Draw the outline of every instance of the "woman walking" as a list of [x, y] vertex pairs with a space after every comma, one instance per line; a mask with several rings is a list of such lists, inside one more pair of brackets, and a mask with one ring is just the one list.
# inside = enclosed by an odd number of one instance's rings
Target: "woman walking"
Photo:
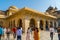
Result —
[[30, 26], [27, 31], [27, 33], [26, 40], [31, 40], [31, 31]]
[[34, 27], [34, 40], [39, 40], [38, 30], [37, 26], [35, 29]]

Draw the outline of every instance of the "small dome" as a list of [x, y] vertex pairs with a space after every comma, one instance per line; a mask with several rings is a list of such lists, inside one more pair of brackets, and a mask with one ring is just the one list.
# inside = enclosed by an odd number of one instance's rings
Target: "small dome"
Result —
[[9, 9], [19, 9], [15, 6], [10, 6]]

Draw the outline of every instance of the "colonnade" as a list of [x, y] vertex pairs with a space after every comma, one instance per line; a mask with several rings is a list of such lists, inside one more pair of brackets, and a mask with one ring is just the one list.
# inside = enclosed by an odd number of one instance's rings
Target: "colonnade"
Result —
[[[57, 22], [53, 20], [54, 21], [42, 19], [38, 19], [30, 18], [32, 19], [26, 18], [24, 19], [20, 19], [15, 21], [17, 22], [14, 21], [13, 25], [14, 24], [17, 26], [23, 27], [21, 28], [24, 30], [25, 36], [26, 38], [26, 35], [28, 27], [32, 27], [30, 26], [34, 25], [34, 27], [37, 27], [39, 31], [38, 35], [39, 34], [40, 35], [40, 30], [49, 30], [49, 29], [52, 24], [53, 27], [57, 27], [58, 25], [58, 23]], [[40, 36], [38, 37], [40, 38]]]

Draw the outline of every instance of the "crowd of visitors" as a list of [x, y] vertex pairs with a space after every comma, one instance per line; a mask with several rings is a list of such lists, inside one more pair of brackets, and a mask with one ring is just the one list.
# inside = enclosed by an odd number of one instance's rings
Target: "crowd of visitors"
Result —
[[[6, 40], [10, 40], [10, 34], [13, 34], [14, 40], [17, 36], [17, 39], [15, 40], [21, 40], [22, 32], [22, 28], [20, 27], [11, 27], [13, 28], [6, 27], [2, 27], [0, 24], [0, 40]], [[6, 39], [5, 38], [5, 36], [7, 36]], [[3, 39], [2, 38], [3, 36]]]
[[[17, 38], [16, 40], [22, 40], [22, 36], [23, 32], [22, 27], [11, 27], [13, 28], [6, 27], [2, 27], [0, 24], [0, 40], [2, 40], [2, 36], [3, 38], [3, 40], [10, 40], [10, 36], [9, 38], [10, 34], [13, 34], [14, 39]], [[26, 36], [26, 40], [39, 40], [39, 37], [38, 32], [39, 32], [37, 27], [28, 27], [27, 31], [26, 35], [27, 34]], [[55, 34], [54, 29], [51, 25], [50, 27], [50, 34], [51, 40], [53, 40], [53, 35]], [[58, 39], [60, 40], [60, 27], [57, 27]], [[7, 37], [8, 38], [4, 39], [6, 34]], [[35, 35], [33, 37], [32, 33], [33, 34]], [[35, 33], [33, 33], [33, 32], [34, 32]]]

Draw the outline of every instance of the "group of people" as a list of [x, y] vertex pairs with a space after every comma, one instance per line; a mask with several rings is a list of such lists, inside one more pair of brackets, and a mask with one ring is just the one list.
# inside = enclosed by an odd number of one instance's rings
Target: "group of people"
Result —
[[[31, 40], [32, 39], [32, 40], [39, 40], [39, 35], [38, 34], [39, 31], [38, 31], [38, 28], [37, 27], [32, 27], [30, 28], [30, 26], [27, 31], [27, 37], [26, 40]], [[57, 33], [58, 33], [58, 40], [60, 40], [60, 26], [55, 29], [54, 28], [53, 26], [50, 26], [49, 31], [50, 32], [50, 38], [51, 38], [51, 40], [53, 40], [53, 38], [55, 34], [55, 30], [57, 30]], [[34, 32], [34, 35], [31, 34], [32, 33], [32, 30]], [[32, 37], [32, 36], [34, 36]], [[35, 37], [33, 38], [33, 37]]]
[[[11, 27], [13, 28], [6, 27], [2, 27], [0, 24], [0, 40], [3, 40], [1, 38], [2, 36], [4, 40], [11, 40], [10, 39], [10, 34], [13, 34], [14, 39], [17, 38], [16, 40], [22, 40], [22, 36], [23, 32], [22, 27]], [[26, 36], [26, 40], [34, 40], [32, 39], [36, 40], [40, 39], [38, 38], [38, 34], [37, 31], [38, 33], [38, 28], [34, 27], [28, 27], [26, 34], [28, 34]], [[34, 31], [34, 35], [37, 35], [35, 36], [34, 37], [33, 39], [32, 31]], [[5, 34], [7, 36], [6, 39], [4, 39]]]
[[38, 32], [39, 32], [37, 27], [29, 27], [27, 31], [26, 40], [39, 40]]
[[[0, 24], [0, 40], [2, 40], [1, 37], [4, 37], [6, 34], [7, 38], [6, 40], [9, 40], [10, 36], [9, 38], [10, 34], [13, 34], [14, 39], [17, 38], [17, 40], [22, 40], [22, 34], [23, 32], [22, 27], [11, 27], [13, 28], [6, 27], [2, 27]], [[26, 38], [26, 40], [39, 40], [39, 37], [38, 32], [39, 32], [37, 27], [28, 27], [27, 31], [26, 35], [27, 33]], [[51, 40], [53, 40], [54, 30], [54, 29], [51, 25], [50, 30], [50, 34]], [[57, 30], [58, 35], [58, 39], [60, 40], [60, 27], [58, 27]], [[34, 34], [34, 35], [33, 36], [33, 34]], [[4, 40], [5, 40], [5, 39], [4, 38]]]
[[[11, 40], [10, 39], [10, 34], [13, 34], [14, 40], [17, 36], [17, 40], [21, 40], [22, 32], [22, 27], [15, 27], [11, 28], [7, 27], [2, 27], [0, 24], [0, 40], [2, 40], [2, 36], [3, 38], [3, 40]], [[5, 37], [6, 36], [7, 36], [6, 39], [4, 39]]]

